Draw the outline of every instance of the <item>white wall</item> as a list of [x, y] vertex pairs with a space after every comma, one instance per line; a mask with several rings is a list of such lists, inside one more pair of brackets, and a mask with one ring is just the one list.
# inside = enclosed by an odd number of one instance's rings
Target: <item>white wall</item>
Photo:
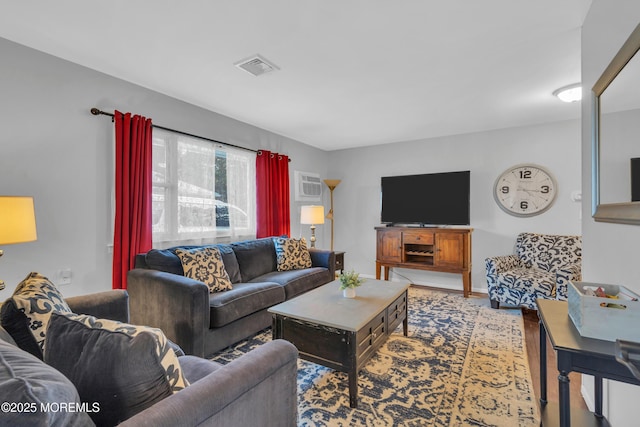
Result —
[[[486, 292], [486, 285], [484, 261], [486, 257], [512, 253], [516, 235], [523, 231], [564, 234], [580, 234], [580, 203], [571, 200], [571, 193], [581, 189], [580, 158], [580, 122], [576, 119], [571, 121], [469, 134], [330, 152], [330, 177], [343, 180], [334, 193], [335, 205], [335, 250], [346, 250], [345, 263], [348, 270], [352, 268], [366, 275], [373, 276], [375, 272], [376, 241], [374, 227], [380, 225], [380, 177], [385, 176], [467, 170], [471, 170], [471, 225], [474, 229], [472, 240], [472, 281], [474, 290]], [[525, 162], [543, 165], [557, 178], [559, 190], [558, 197], [553, 207], [545, 213], [531, 218], [520, 218], [505, 214], [493, 200], [493, 186], [498, 175], [511, 166]], [[402, 269], [395, 270], [416, 283], [462, 289], [461, 275]]]
[[[59, 269], [71, 268], [73, 284], [60, 288], [66, 296], [111, 289], [111, 255], [107, 246], [112, 242], [110, 218], [112, 167], [113, 125], [107, 116], [91, 116], [89, 109], [94, 106], [107, 111], [116, 109], [151, 117], [156, 124], [254, 149], [261, 148], [284, 153], [291, 157], [290, 170], [310, 170], [322, 173], [326, 171], [327, 153], [286, 138], [45, 54], [0, 38], [0, 129], [0, 195], [33, 195], [36, 209], [38, 238], [36, 242], [3, 247], [5, 254], [0, 260], [0, 277], [7, 282], [7, 288], [0, 292], [0, 300], [7, 298], [19, 282], [31, 271], [39, 271], [56, 283]], [[299, 215], [299, 204], [292, 203], [292, 219]], [[292, 235], [299, 234], [299, 225], [292, 221]]]
[[[591, 198], [587, 191], [591, 186], [591, 102], [582, 102], [582, 159], [584, 198], [582, 227], [584, 240], [583, 265], [583, 279], [587, 281], [622, 284], [640, 293], [640, 269], [638, 243], [640, 239], [640, 227], [629, 225], [598, 223], [591, 219]], [[640, 21], [640, 2], [624, 0], [593, 0], [592, 6], [583, 26], [582, 47], [582, 80], [587, 94], [632, 31]], [[605, 381], [605, 399], [604, 412], [613, 427], [638, 426], [637, 403], [640, 399], [640, 387], [634, 386], [612, 381]], [[593, 391], [591, 377], [583, 376], [583, 391], [587, 392], [586, 398], [592, 401]], [[629, 185], [626, 181], [620, 185]]]

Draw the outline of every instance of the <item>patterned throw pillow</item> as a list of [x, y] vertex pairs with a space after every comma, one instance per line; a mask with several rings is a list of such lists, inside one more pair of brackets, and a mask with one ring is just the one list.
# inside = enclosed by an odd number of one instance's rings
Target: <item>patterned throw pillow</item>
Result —
[[287, 271], [308, 268], [312, 267], [312, 261], [304, 238], [298, 239], [300, 240], [280, 237], [274, 238], [277, 261], [277, 271]]
[[72, 312], [59, 291], [47, 278], [36, 272], [32, 272], [17, 286], [12, 296], [2, 305], [1, 316], [2, 326], [9, 332], [20, 348], [42, 359], [45, 346], [45, 340], [48, 323], [53, 312], [66, 313]]
[[176, 249], [176, 255], [180, 258], [185, 276], [190, 278], [207, 284], [211, 293], [224, 291], [232, 289], [232, 284], [224, 265], [220, 251], [216, 248], [212, 247], [203, 247], [205, 248], [183, 249]]
[[116, 425], [165, 398], [182, 390], [189, 385], [181, 369], [179, 360], [161, 329], [133, 325], [86, 315], [53, 313], [50, 321], [44, 361], [67, 377], [75, 386], [82, 402], [98, 402], [100, 410], [89, 414], [97, 425]]

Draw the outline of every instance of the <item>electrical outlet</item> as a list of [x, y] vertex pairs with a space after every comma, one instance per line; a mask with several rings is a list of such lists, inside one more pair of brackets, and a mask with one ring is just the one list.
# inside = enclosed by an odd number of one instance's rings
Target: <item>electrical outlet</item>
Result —
[[63, 269], [58, 272], [58, 285], [70, 285], [71, 283], [72, 274], [71, 269], [67, 268]]

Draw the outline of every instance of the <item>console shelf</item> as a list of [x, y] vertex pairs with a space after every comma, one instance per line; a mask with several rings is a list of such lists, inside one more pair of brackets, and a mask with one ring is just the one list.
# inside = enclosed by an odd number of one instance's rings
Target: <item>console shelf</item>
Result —
[[389, 269], [395, 267], [454, 273], [462, 274], [464, 296], [468, 297], [471, 292], [471, 228], [421, 228], [399, 227], [376, 227], [377, 241], [376, 278], [379, 280], [384, 266], [384, 280], [389, 280]]

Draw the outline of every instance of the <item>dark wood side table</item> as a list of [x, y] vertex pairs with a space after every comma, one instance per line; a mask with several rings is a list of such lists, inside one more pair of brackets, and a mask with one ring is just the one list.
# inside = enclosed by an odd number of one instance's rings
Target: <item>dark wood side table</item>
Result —
[[335, 251], [335, 267], [336, 273], [339, 269], [340, 273], [344, 273], [344, 256], [345, 252], [341, 251]]
[[[538, 311], [540, 319], [540, 377], [542, 425], [568, 427], [572, 425], [581, 427], [585, 426], [610, 426], [602, 414], [602, 404], [603, 394], [602, 383], [604, 378], [640, 385], [640, 381], [635, 378], [624, 365], [615, 360], [615, 342], [582, 337], [574, 325], [568, 314], [568, 303], [564, 301], [537, 299]], [[595, 413], [570, 407], [570, 385], [568, 376], [571, 371], [594, 376], [594, 387]], [[558, 406], [547, 402], [547, 334], [557, 356], [559, 402]]]

